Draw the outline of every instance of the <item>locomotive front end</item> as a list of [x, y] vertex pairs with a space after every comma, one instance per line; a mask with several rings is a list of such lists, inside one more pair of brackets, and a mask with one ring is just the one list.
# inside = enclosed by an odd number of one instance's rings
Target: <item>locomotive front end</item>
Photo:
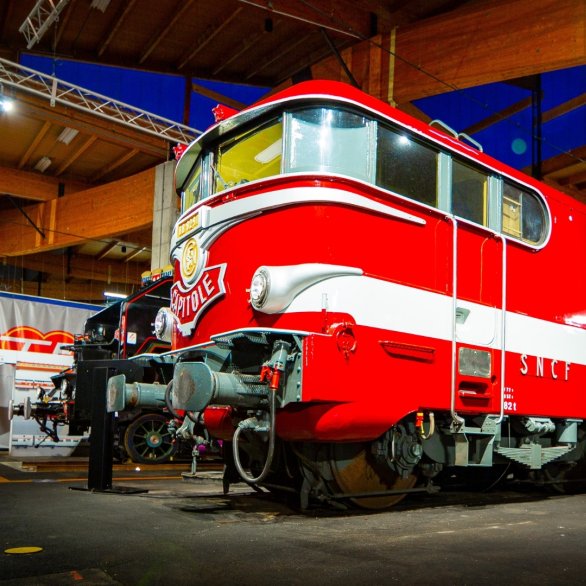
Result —
[[[292, 93], [290, 97], [266, 102], [215, 125], [185, 152], [177, 167], [177, 187], [182, 197], [182, 212], [174, 231], [171, 248], [175, 277], [169, 310], [162, 311], [156, 325], [160, 334], [172, 339], [176, 361], [171, 394], [173, 409], [201, 413], [210, 434], [233, 446], [226, 461], [245, 481], [285, 486], [298, 492], [310, 473], [301, 463], [319, 458], [315, 453], [331, 442], [369, 442], [387, 431], [402, 406], [372, 415], [371, 398], [357, 393], [373, 360], [366, 349], [375, 334], [357, 323], [352, 308], [366, 305], [365, 272], [380, 273], [380, 253], [384, 244], [385, 221], [392, 219], [405, 224], [402, 230], [420, 228], [426, 223], [408, 210], [389, 207], [373, 186], [374, 160], [372, 154], [374, 122], [363, 113], [330, 96]], [[388, 480], [377, 478], [375, 489], [393, 491], [399, 477], [401, 488], [412, 488], [409, 465]], [[328, 455], [328, 467], [342, 470], [339, 455]], [[348, 482], [358, 492], [373, 490], [373, 486]], [[366, 348], [358, 349], [361, 337]], [[341, 485], [332, 480], [337, 492]]]

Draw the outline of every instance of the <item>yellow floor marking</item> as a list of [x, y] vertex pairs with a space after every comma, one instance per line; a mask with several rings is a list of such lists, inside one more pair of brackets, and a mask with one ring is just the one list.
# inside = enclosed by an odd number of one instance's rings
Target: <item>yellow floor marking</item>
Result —
[[[41, 481], [38, 479], [30, 479], [10, 480], [0, 476], [0, 483], [37, 483], [41, 484], [57, 482], [61, 483], [74, 482], [87, 482], [87, 477], [79, 478], [67, 478], [53, 479]], [[181, 476], [161, 476], [139, 477], [134, 476], [132, 477], [117, 477], [113, 478], [113, 482], [124, 481], [136, 481], [159, 480], [164, 480], [181, 479]]]
[[37, 553], [43, 551], [43, 547], [30, 546], [26, 547], [20, 547], [5, 549], [4, 553], [9, 555], [14, 554], [26, 554]]

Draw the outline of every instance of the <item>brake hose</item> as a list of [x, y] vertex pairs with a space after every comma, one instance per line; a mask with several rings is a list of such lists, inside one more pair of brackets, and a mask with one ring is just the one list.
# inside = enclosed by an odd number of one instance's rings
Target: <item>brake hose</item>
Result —
[[267, 456], [264, 466], [260, 474], [256, 477], [252, 477], [247, 474], [241, 465], [238, 444], [240, 432], [245, 428], [247, 422], [257, 421], [255, 417], [242, 421], [236, 429], [233, 438], [233, 456], [236, 469], [244, 481], [249, 484], [255, 484], [263, 481], [268, 474], [273, 460], [275, 443], [275, 422], [276, 400], [276, 391], [271, 389], [269, 406], [270, 416], [269, 441]]

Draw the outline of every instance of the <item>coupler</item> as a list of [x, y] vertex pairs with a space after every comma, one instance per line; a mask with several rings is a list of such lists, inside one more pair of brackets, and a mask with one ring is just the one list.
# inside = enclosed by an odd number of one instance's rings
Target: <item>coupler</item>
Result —
[[155, 383], [144, 383], [140, 382], [126, 383], [126, 378], [124, 374], [120, 374], [112, 377], [108, 380], [107, 389], [107, 402], [106, 406], [107, 412], [113, 413], [139, 407], [144, 408], [154, 408], [161, 410], [165, 407], [166, 385]]

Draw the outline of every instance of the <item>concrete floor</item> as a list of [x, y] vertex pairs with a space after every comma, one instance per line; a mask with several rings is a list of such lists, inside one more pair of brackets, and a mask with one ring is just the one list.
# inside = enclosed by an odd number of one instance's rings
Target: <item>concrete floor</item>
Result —
[[[224, 496], [219, 472], [202, 471], [198, 480], [182, 480], [180, 471], [189, 469], [188, 465], [135, 470], [131, 467], [115, 469], [114, 485], [149, 490], [141, 494], [90, 493], [69, 488], [85, 484], [84, 467], [42, 467], [28, 471], [0, 454], [0, 539], [3, 546], [0, 561], [0, 585], [186, 585], [282, 585], [319, 586], [408, 584], [429, 585], [586, 585], [586, 495], [550, 496], [537, 489], [505, 490], [489, 493], [444, 492], [434, 496], [412, 496], [390, 511], [374, 513], [357, 512], [339, 513], [317, 510], [304, 514], [243, 486]], [[40, 553], [8, 555], [6, 548], [40, 546]]]

